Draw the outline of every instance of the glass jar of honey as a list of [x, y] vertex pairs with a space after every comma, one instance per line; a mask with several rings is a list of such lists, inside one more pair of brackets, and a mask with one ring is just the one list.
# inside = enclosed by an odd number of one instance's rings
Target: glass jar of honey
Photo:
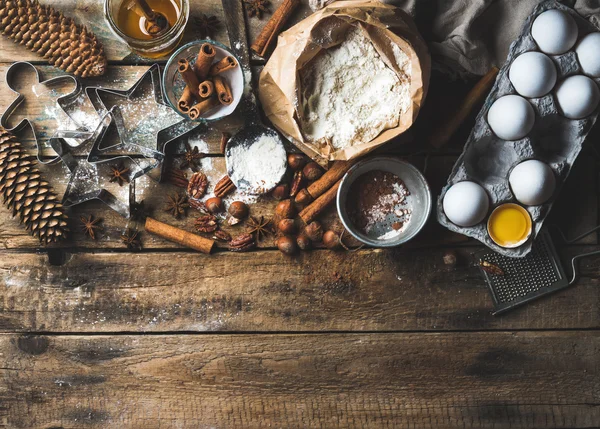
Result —
[[105, 18], [113, 33], [127, 44], [133, 51], [141, 56], [149, 58], [158, 58], [166, 56], [174, 50], [180, 41], [189, 18], [189, 0], [146, 0], [145, 2], [150, 9], [167, 21], [166, 29], [156, 34], [148, 31], [148, 22], [136, 0], [105, 0], [104, 9]]

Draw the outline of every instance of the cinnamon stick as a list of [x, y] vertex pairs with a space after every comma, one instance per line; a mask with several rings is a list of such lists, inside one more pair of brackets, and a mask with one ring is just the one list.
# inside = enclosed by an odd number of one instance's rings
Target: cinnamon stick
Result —
[[178, 107], [180, 111], [184, 113], [188, 113], [195, 99], [194, 95], [188, 86], [186, 86], [181, 97], [178, 102]]
[[213, 82], [209, 81], [211, 80], [207, 80], [201, 83], [200, 83], [198, 87], [199, 97], [202, 99], [208, 98], [212, 95], [214, 91], [214, 87]]
[[487, 74], [482, 77], [469, 92], [461, 103], [458, 109], [453, 110], [453, 114], [441, 125], [437, 129], [430, 138], [431, 145], [438, 148], [446, 144], [459, 127], [469, 115], [475, 106], [479, 105], [487, 95], [494, 83], [497, 75], [499, 71], [497, 67], [492, 67]]
[[185, 246], [209, 255], [214, 244], [214, 241], [189, 232], [158, 221], [147, 216], [145, 224], [145, 230], [150, 233], [184, 246]]
[[188, 114], [190, 119], [194, 120], [218, 106], [220, 104], [217, 97], [213, 96], [206, 99], [196, 104], [189, 110]]
[[341, 181], [341, 178], [332, 186], [307, 207], [302, 210], [299, 214], [300, 219], [306, 224], [310, 223], [312, 221], [330, 204], [335, 200]]
[[195, 65], [195, 71], [200, 81], [204, 81], [208, 75], [211, 66], [214, 58], [216, 54], [216, 50], [212, 45], [208, 43], [204, 43], [200, 48], [197, 59]]
[[186, 83], [186, 88], [189, 88], [194, 95], [194, 96], [199, 97], [198, 86], [199, 88], [199, 82], [198, 77], [194, 71], [192, 67], [186, 59], [183, 58], [178, 61], [178, 71], [183, 79]]
[[209, 71], [209, 75], [213, 76], [218, 74], [236, 67], [237, 66], [237, 62], [233, 56], [226, 56], [211, 66]]
[[295, 202], [302, 205], [305, 205], [310, 203], [327, 191], [331, 186], [344, 176], [344, 175], [357, 161], [355, 158], [354, 160], [344, 161], [335, 161], [329, 170], [326, 171], [321, 177], [306, 188], [299, 191], [295, 198]]
[[264, 57], [273, 41], [274, 41], [285, 23], [289, 18], [296, 7], [300, 4], [300, 0], [284, 0], [284, 2], [279, 6], [255, 40], [250, 49], [259, 55], [259, 56]]
[[225, 79], [224, 79], [219, 75], [213, 76], [213, 81], [216, 93], [218, 97], [219, 102], [224, 105], [229, 105], [233, 102], [233, 98], [230, 86]]

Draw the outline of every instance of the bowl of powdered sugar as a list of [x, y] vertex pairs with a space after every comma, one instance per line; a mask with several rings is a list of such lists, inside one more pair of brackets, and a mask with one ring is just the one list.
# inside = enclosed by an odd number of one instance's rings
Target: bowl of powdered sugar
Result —
[[346, 230], [358, 240], [373, 247], [390, 247], [402, 244], [416, 236], [426, 223], [432, 208], [432, 197], [428, 183], [420, 171], [411, 164], [392, 157], [375, 157], [359, 162], [348, 171], [340, 183], [337, 196], [337, 208], [339, 216]]

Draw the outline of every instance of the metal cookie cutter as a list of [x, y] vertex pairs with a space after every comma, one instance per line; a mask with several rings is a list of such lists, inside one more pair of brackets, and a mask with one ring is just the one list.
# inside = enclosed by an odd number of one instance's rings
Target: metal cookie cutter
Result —
[[[86, 92], [93, 106], [101, 117], [117, 106], [108, 106], [101, 94], [108, 94], [130, 100], [148, 80], [150, 81], [154, 98], [156, 105], [163, 106], [171, 113], [176, 120], [154, 133], [153, 149], [133, 141], [127, 130], [124, 118], [121, 111], [116, 109], [112, 110], [114, 119], [120, 134], [124, 137], [120, 144], [101, 149], [97, 148], [92, 157], [95, 157], [110, 150], [126, 148], [128, 146], [137, 148], [142, 155], [149, 157], [153, 157], [161, 162], [165, 159], [165, 147], [171, 142], [187, 135], [204, 124], [181, 119], [165, 101], [161, 85], [160, 68], [158, 64], [153, 64], [132, 87], [126, 90], [118, 90], [99, 87], [87, 87]], [[161, 178], [164, 168], [164, 164], [160, 174]]]
[[[7, 125], [9, 118], [21, 104], [25, 100], [25, 96], [16, 90], [14, 83], [18, 75], [18, 69], [25, 67], [30, 68], [34, 72], [39, 84], [49, 89], [65, 82], [71, 82], [75, 83], [75, 89], [70, 93], [56, 99], [57, 105], [62, 109], [66, 116], [70, 117], [64, 108], [75, 101], [83, 91], [79, 81], [76, 77], [69, 75], [62, 75], [43, 81], [40, 80], [40, 75], [37, 69], [29, 62], [14, 62], [7, 70], [5, 76], [7, 85], [11, 91], [18, 95], [15, 99], [0, 117], [0, 125], [9, 131], [17, 133], [21, 132], [26, 126], [30, 128], [35, 139], [38, 162], [42, 164], [50, 164], [59, 160], [58, 156], [46, 161], [43, 159], [42, 150], [34, 125], [30, 119], [26, 117], [14, 127], [9, 129]], [[88, 133], [77, 130], [57, 132], [47, 140], [51, 147], [59, 144], [56, 140], [62, 138], [73, 138], [85, 136]]]
[[[63, 198], [63, 204], [68, 207], [73, 206], [94, 199], [98, 199], [126, 218], [130, 217], [131, 203], [135, 201], [134, 180], [159, 164], [155, 159], [148, 160], [134, 159], [130, 156], [124, 155], [101, 160], [91, 160], [90, 156], [101, 144], [113, 126], [119, 134], [113, 111], [109, 112], [103, 116], [98, 127], [89, 138], [85, 139], [81, 144], [75, 147], [69, 145], [60, 138], [53, 141], [53, 148], [67, 167], [71, 173], [68, 185]], [[106, 170], [107, 163], [116, 160], [129, 160], [130, 176], [127, 195], [115, 195], [104, 188], [106, 180], [101, 170]]]

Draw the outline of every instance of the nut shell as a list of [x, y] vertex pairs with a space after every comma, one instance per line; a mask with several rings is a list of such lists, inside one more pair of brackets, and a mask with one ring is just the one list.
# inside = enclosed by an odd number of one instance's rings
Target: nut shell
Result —
[[296, 241], [292, 238], [288, 236], [282, 236], [277, 239], [276, 244], [279, 250], [286, 255], [290, 255], [294, 254], [297, 250], [297, 246]]
[[295, 223], [293, 219], [289, 219], [285, 218], [287, 219], [281, 219], [278, 224], [278, 230], [284, 234], [293, 234], [296, 232], [296, 228]]
[[307, 236], [303, 233], [297, 236], [296, 240], [297, 246], [302, 250], [309, 250], [311, 247], [311, 241], [308, 236]]
[[222, 199], [218, 197], [214, 197], [207, 199], [205, 202], [205, 206], [208, 211], [212, 214], [214, 214], [222, 212], [224, 208]]
[[306, 179], [310, 181], [314, 181], [318, 179], [323, 175], [323, 171], [319, 165], [315, 162], [309, 162], [303, 169], [303, 174]]
[[323, 230], [321, 224], [317, 221], [313, 221], [307, 225], [304, 231], [304, 232], [309, 239], [314, 242], [321, 242], [323, 239]]
[[234, 201], [229, 205], [228, 212], [230, 215], [240, 220], [245, 218], [249, 213], [249, 209], [247, 205], [243, 202], [239, 201]]
[[275, 212], [277, 216], [283, 219], [289, 219], [294, 217], [296, 213], [296, 210], [290, 199], [287, 199], [280, 202], [276, 207]]

